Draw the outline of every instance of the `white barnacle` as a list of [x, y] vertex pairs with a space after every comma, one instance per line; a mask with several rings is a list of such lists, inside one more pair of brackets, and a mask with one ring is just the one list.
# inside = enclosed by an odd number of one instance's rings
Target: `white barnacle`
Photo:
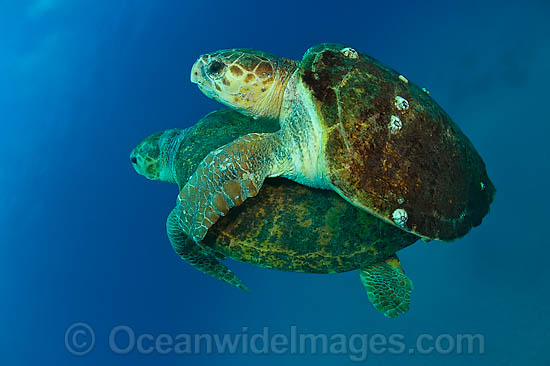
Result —
[[350, 47], [347, 47], [340, 50], [340, 52], [346, 57], [353, 59], [358, 59], [359, 57], [359, 56], [356, 50]]
[[398, 201], [399, 204], [403, 204], [405, 201], [406, 200], [402, 197], [399, 197], [397, 201]]
[[480, 185], [482, 192], [485, 188], [485, 184], [482, 182], [480, 182]]
[[427, 89], [423, 87], [422, 90], [424, 92], [428, 95], [430, 95], [430, 93]]
[[408, 216], [407, 212], [404, 209], [400, 208], [394, 211], [392, 215], [392, 218], [395, 224], [401, 227], [403, 227], [407, 221], [408, 220]]
[[402, 75], [399, 75], [399, 79], [406, 84], [408, 84], [408, 79]]
[[409, 102], [404, 98], [400, 96], [396, 96], [395, 99], [395, 104], [398, 110], [408, 110], [409, 108]]
[[401, 129], [403, 124], [399, 117], [392, 115], [389, 124], [389, 129], [392, 134], [396, 133]]

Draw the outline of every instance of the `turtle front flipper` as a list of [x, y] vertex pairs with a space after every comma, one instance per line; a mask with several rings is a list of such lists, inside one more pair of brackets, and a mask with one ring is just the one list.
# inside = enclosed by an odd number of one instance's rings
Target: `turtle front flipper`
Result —
[[387, 317], [394, 318], [409, 310], [410, 296], [413, 286], [412, 281], [406, 276], [396, 255], [394, 255], [381, 262], [373, 264], [364, 268], [360, 269], [360, 277], [362, 282], [365, 287], [369, 299], [376, 309], [383, 313]]
[[178, 205], [170, 214], [167, 221], [167, 233], [172, 246], [178, 255], [192, 266], [202, 272], [234, 286], [248, 292], [248, 288], [231, 270], [224, 265], [218, 262], [214, 254], [208, 252], [186, 235], [181, 228], [180, 223], [179, 214], [182, 208]]
[[242, 137], [209, 153], [200, 164], [181, 191], [178, 197], [182, 210], [179, 218], [183, 231], [197, 242], [202, 240], [210, 227], [216, 223], [220, 217], [226, 215], [232, 207], [239, 206], [248, 198], [256, 196], [266, 177], [281, 175], [283, 155], [278, 153], [280, 148], [280, 136], [276, 133], [252, 133]]

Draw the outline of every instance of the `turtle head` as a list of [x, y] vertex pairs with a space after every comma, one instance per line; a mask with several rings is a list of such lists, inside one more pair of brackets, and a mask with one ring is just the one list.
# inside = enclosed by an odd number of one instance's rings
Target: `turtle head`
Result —
[[289, 79], [297, 68], [296, 62], [266, 53], [249, 49], [232, 49], [218, 51], [200, 56], [193, 66], [191, 73], [191, 81], [197, 84], [199, 88], [205, 95], [226, 105], [246, 115], [257, 117], [263, 117], [278, 118], [282, 103], [285, 89]]
[[173, 129], [155, 133], [145, 139], [134, 148], [130, 155], [130, 159], [133, 166], [137, 173], [146, 177], [147, 179], [175, 183], [175, 178], [173, 172], [172, 165], [174, 161], [175, 154], [179, 146], [180, 138], [185, 130], [179, 129]]

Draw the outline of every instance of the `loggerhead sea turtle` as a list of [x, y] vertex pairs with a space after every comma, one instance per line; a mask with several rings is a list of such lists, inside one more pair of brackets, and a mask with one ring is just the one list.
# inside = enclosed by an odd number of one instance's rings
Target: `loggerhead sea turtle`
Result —
[[[313, 189], [282, 178], [267, 179], [259, 195], [250, 199], [221, 219], [209, 230], [200, 247], [184, 235], [179, 225], [180, 203], [170, 214], [167, 223], [168, 236], [174, 248], [179, 255], [197, 269], [243, 289], [245, 285], [225, 266], [216, 260], [224, 256], [261, 267], [296, 272], [321, 273], [334, 273], [358, 270], [370, 300], [376, 308], [389, 317], [394, 317], [408, 310], [412, 282], [405, 276], [395, 252], [415, 242], [419, 237], [400, 230], [349, 204], [332, 191]], [[131, 160], [136, 171], [149, 179], [171, 182], [183, 187], [202, 159], [211, 151], [241, 136], [253, 132], [273, 132], [279, 128], [277, 121], [264, 119], [255, 120], [232, 110], [222, 110], [208, 115], [191, 128], [169, 130], [153, 134], [138, 145], [131, 153]]]
[[332, 189], [349, 202], [404, 230], [425, 238], [449, 241], [463, 236], [487, 214], [496, 190], [486, 173], [485, 164], [469, 140], [427, 92], [372, 58], [349, 47], [337, 44], [321, 44], [308, 49], [300, 63], [258, 51], [246, 49], [223, 50], [201, 56], [192, 67], [191, 78], [204, 94], [250, 116], [278, 118], [281, 129], [273, 133], [251, 133], [213, 151], [201, 163], [180, 193], [179, 200], [182, 206], [180, 220], [181, 228], [199, 243], [210, 226], [233, 207], [241, 204], [246, 198], [255, 196], [267, 177], [282, 176], [311, 187]]

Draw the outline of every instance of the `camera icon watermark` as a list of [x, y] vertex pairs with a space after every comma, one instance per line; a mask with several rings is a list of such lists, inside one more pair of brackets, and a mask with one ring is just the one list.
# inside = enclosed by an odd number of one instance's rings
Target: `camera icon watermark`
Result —
[[83, 356], [88, 354], [94, 349], [96, 341], [95, 333], [92, 327], [84, 322], [78, 322], [74, 323], [67, 328], [64, 339], [65, 341], [65, 346], [68, 352], [76, 356]]

